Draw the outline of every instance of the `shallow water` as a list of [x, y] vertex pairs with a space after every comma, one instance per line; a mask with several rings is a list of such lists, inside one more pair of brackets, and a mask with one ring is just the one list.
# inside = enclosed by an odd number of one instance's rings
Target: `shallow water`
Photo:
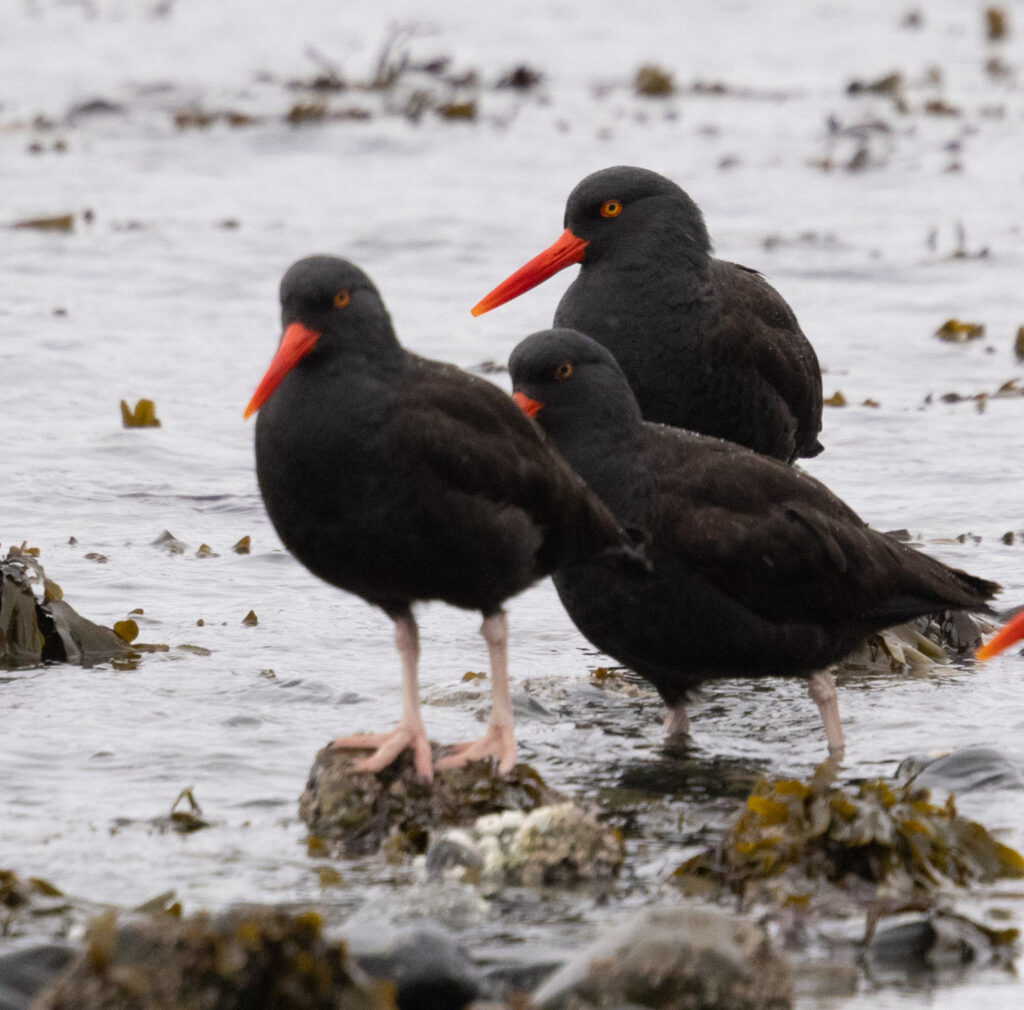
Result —
[[[826, 411], [823, 455], [806, 465], [879, 529], [907, 527], [937, 557], [1003, 583], [1006, 606], [1024, 599], [1024, 397], [944, 404], [942, 394], [990, 392], [1024, 373], [1011, 348], [1023, 318], [1020, 148], [1024, 125], [1019, 33], [1001, 45], [984, 41], [980, 9], [951, 0], [929, 3], [916, 30], [887, 2], [734, 2], [668, 11], [659, 3], [566, 5], [435, 5], [426, 26], [416, 3], [241, 3], [7, 0], [0, 78], [0, 222], [75, 212], [73, 233], [5, 229], [0, 284], [3, 491], [0, 542], [30, 544], [80, 613], [108, 625], [141, 606], [141, 639], [171, 645], [131, 670], [54, 666], [0, 677], [0, 866], [49, 878], [79, 896], [130, 906], [173, 887], [188, 910], [246, 900], [327, 902], [341, 920], [412, 874], [370, 861], [342, 866], [343, 886], [323, 893], [295, 806], [316, 749], [338, 732], [389, 725], [397, 716], [399, 683], [388, 620], [359, 601], [317, 582], [280, 550], [254, 485], [251, 426], [240, 415], [277, 342], [276, 283], [294, 258], [321, 250], [353, 258], [377, 281], [407, 347], [468, 367], [506, 357], [521, 336], [547, 325], [567, 275], [475, 321], [468, 309], [502, 277], [558, 236], [566, 193], [584, 173], [614, 163], [640, 163], [679, 180], [703, 208], [720, 254], [763, 270], [794, 306], [823, 363], [827, 395], [839, 388], [851, 406]], [[682, 813], [685, 842], [727, 815], [720, 795], [742, 796], [755, 773], [807, 774], [824, 750], [817, 715], [801, 683], [712, 684], [692, 709], [703, 775], [661, 757], [659, 705], [604, 694], [589, 684], [587, 670], [604, 662], [578, 637], [546, 583], [510, 603], [513, 672], [545, 709], [520, 718], [520, 751], [554, 784], [587, 793], [639, 782], [652, 831], [632, 840], [626, 873], [609, 906], [562, 894], [467, 911], [462, 927], [481, 949], [580, 944], [606, 919], [658, 896], [659, 882], [689, 851], [669, 826]], [[903, 758], [983, 742], [1021, 759], [1021, 658], [1013, 655], [923, 678], [848, 676], [841, 686], [850, 778], [891, 774]], [[310, 46], [352, 78], [367, 78], [393, 22], [421, 23], [408, 48], [417, 59], [446, 54], [489, 84], [521, 62], [546, 74], [540, 92], [525, 96], [484, 87], [475, 123], [376, 114], [368, 121], [289, 126], [281, 118], [304, 95], [283, 85], [318, 72]], [[449, 705], [464, 671], [485, 668], [478, 616], [432, 605], [421, 609], [427, 729], [442, 742], [473, 736], [486, 698]], [[935, 990], [891, 984], [832, 999], [804, 996], [803, 1007], [1017, 1006], [1024, 984], [984, 973]], [[731, 93], [636, 99], [628, 84], [641, 62], [664, 64], [680, 83], [724, 82]], [[1024, 847], [1024, 809], [1011, 792], [981, 792], [960, 806]], [[182, 839], [148, 825], [190, 784], [213, 827]], [[177, 110], [240, 110], [261, 120], [244, 128], [175, 129]], [[850, 79], [872, 80], [903, 70], [910, 112], [898, 114], [887, 96], [846, 96]], [[865, 171], [846, 171], [858, 141], [826, 130], [830, 114], [844, 126], [876, 121]], [[154, 398], [162, 429], [122, 430], [117, 401]], [[950, 316], [986, 323], [984, 340], [944, 345], [931, 335]], [[1019, 887], [977, 901], [1024, 919]], [[181, 557], [151, 545], [165, 529], [189, 545]], [[119, 111], [69, 116], [71, 108], [100, 97]], [[329, 101], [378, 109], [379, 97], [341, 94]], [[939, 97], [962, 113], [926, 116], [922, 105]], [[984, 72], [993, 55], [1011, 66], [1009, 79]], [[248, 533], [254, 552], [235, 556], [230, 546]], [[203, 542], [220, 557], [193, 556]], [[1024, 31], [1024, 6], [1009, 11]]]

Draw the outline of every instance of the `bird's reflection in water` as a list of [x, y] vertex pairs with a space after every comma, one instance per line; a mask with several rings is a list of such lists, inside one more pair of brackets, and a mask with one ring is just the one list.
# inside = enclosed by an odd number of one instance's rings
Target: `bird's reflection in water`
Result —
[[617, 781], [618, 788], [658, 795], [704, 802], [718, 798], [745, 799], [758, 779], [769, 773], [771, 767], [766, 761], [749, 757], [710, 755], [690, 738], [675, 738], [645, 760], [629, 764], [623, 769]]

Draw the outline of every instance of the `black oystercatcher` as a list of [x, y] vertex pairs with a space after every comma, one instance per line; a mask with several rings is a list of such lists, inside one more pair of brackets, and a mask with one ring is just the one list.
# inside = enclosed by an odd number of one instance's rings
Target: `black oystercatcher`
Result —
[[377, 748], [360, 769], [379, 772], [407, 748], [413, 748], [417, 773], [425, 781], [432, 777], [430, 748], [419, 711], [417, 687], [418, 632], [411, 608], [416, 600], [439, 599], [458, 607], [480, 610], [491, 663], [493, 708], [486, 736], [456, 747], [437, 767], [454, 767], [474, 759], [497, 756], [501, 774], [513, 768], [516, 750], [507, 671], [507, 623], [502, 602], [560, 566], [608, 550], [623, 560], [634, 550], [611, 515], [501, 390], [456, 368], [409, 354], [398, 342], [379, 294], [364, 272], [338, 257], [312, 256], [293, 264], [281, 282], [283, 336], [274, 358], [245, 411], [247, 417], [259, 408], [255, 437], [257, 476], [267, 511], [283, 543], [311, 572], [383, 609], [394, 620], [403, 678], [401, 722], [393, 732], [341, 738], [335, 746]]
[[991, 639], [976, 651], [975, 657], [980, 660], [986, 660], [1002, 652], [1018, 641], [1024, 639], [1024, 610], [1017, 614]]
[[581, 272], [560, 300], [553, 325], [581, 330], [611, 350], [629, 380], [646, 419], [724, 438], [786, 462], [819, 454], [822, 404], [821, 376], [817, 358], [787, 302], [755, 271], [711, 256], [711, 244], [700, 209], [679, 186], [659, 174], [636, 167], [614, 167], [588, 175], [571, 192], [565, 209], [565, 231], [555, 243], [509, 277], [471, 310], [477, 316], [519, 295], [570, 264], [581, 263]]
[[947, 609], [983, 610], [998, 586], [942, 564], [869, 527], [821, 483], [799, 471], [730, 442], [644, 421], [626, 378], [608, 350], [575, 330], [555, 330], [536, 333], [519, 344], [509, 360], [516, 401], [536, 420], [623, 526], [646, 531], [650, 572], [616, 572], [598, 562], [567, 566], [554, 575], [555, 586], [572, 620], [593, 644], [651, 681], [669, 707], [666, 726], [670, 733], [686, 733], [689, 727], [683, 705], [688, 691], [708, 678], [776, 676], [806, 676], [822, 717], [832, 755], [842, 756], [843, 740], [831, 666], [874, 632], [924, 614]]

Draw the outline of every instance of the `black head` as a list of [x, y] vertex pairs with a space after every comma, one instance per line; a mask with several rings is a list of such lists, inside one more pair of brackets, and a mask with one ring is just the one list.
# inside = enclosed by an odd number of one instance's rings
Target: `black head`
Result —
[[706, 256], [710, 251], [710, 242], [701, 211], [685, 191], [669, 179], [655, 172], [634, 166], [617, 166], [598, 171], [584, 178], [571, 192], [566, 205], [564, 227], [588, 244], [582, 258], [584, 265], [595, 262], [606, 255], [629, 256], [635, 250], [641, 250], [644, 256], [667, 255], [674, 249], [682, 248], [693, 254]]
[[283, 329], [297, 321], [310, 329], [323, 332], [339, 327], [351, 328], [360, 324], [389, 318], [377, 288], [363, 271], [347, 260], [329, 255], [314, 255], [299, 260], [286, 271], [279, 286]]
[[559, 441], [559, 435], [570, 431], [591, 432], [596, 428], [628, 429], [642, 425], [640, 410], [626, 377], [610, 352], [591, 338], [572, 329], [551, 329], [532, 334], [519, 343], [510, 355], [509, 366], [516, 402]]
[[580, 181], [570, 195], [566, 207], [563, 234], [552, 244], [508, 277], [471, 309], [476, 317], [524, 293], [559, 271], [577, 263], [585, 269], [603, 262], [643, 273], [664, 268], [673, 273], [681, 268], [700, 276], [707, 271], [711, 245], [702, 214], [690, 197], [672, 181], [649, 170], [628, 166], [618, 166], [593, 173]]
[[280, 297], [283, 334], [276, 354], [245, 411], [246, 417], [255, 412], [279, 384], [287, 373], [301, 362], [303, 368], [319, 368], [330, 358], [346, 351], [355, 351], [368, 359], [385, 360], [402, 354], [380, 294], [364, 272], [345, 259], [324, 255], [316, 255], [299, 260], [288, 269], [280, 284]]

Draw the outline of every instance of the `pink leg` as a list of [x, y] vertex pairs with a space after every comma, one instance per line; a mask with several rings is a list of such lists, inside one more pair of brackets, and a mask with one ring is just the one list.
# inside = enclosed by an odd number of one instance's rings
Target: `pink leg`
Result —
[[508, 634], [507, 615], [502, 611], [485, 618], [480, 630], [487, 643], [490, 657], [492, 685], [492, 711], [486, 734], [477, 740], [453, 745], [448, 755], [436, 763], [439, 770], [461, 767], [470, 761], [493, 757], [499, 758], [498, 774], [507, 775], [515, 765], [516, 747], [514, 732], [514, 718], [511, 705], [507, 655]]
[[810, 696], [815, 702], [819, 710], [827, 739], [830, 758], [838, 762], [842, 761], [845, 755], [845, 747], [844, 736], [839, 714], [837, 695], [834, 677], [830, 670], [816, 671], [809, 679], [808, 687]]
[[402, 714], [398, 726], [390, 732], [374, 734], [357, 734], [336, 739], [331, 746], [346, 749], [376, 748], [374, 754], [355, 763], [353, 767], [356, 771], [378, 772], [389, 766], [404, 750], [411, 748], [414, 752], [414, 764], [419, 779], [425, 783], [431, 782], [433, 777], [431, 750], [419, 710], [418, 689], [418, 671], [419, 649], [417, 624], [410, 612], [395, 617], [395, 642], [401, 657], [402, 669]]
[[685, 737], [690, 735], [690, 722], [683, 703], [678, 704], [667, 708], [664, 724], [665, 733], [667, 738]]

